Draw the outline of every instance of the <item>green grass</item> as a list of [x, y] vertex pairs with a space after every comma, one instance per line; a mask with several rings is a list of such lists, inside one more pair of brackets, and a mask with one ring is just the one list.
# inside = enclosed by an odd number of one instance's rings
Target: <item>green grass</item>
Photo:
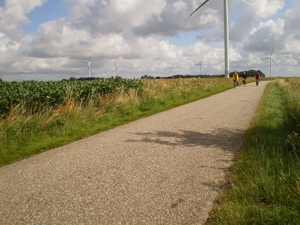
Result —
[[[26, 107], [27, 103], [20, 104], [13, 108], [7, 117], [0, 119], [0, 166], [2, 166], [33, 155], [74, 141], [112, 128], [129, 122], [147, 116], [215, 94], [233, 87], [230, 79], [214, 78], [216, 79], [184, 79], [162, 80], [146, 81], [143, 89], [128, 91], [121, 90], [113, 95], [91, 95], [89, 99], [83, 103], [71, 98], [65, 100], [66, 104], [62, 105], [57, 108], [50, 108], [38, 110], [28, 110]], [[32, 114], [27, 111], [33, 111], [38, 113]], [[73, 107], [66, 108], [69, 104]]]
[[275, 82], [270, 83], [266, 89], [262, 100], [258, 109], [246, 134], [242, 150], [237, 161], [234, 165], [231, 173], [228, 179], [228, 184], [220, 196], [216, 201], [209, 220], [209, 224], [281, 224], [300, 224], [300, 140], [299, 136], [300, 128], [300, 106], [299, 102], [300, 96], [300, 79], [282, 79]]

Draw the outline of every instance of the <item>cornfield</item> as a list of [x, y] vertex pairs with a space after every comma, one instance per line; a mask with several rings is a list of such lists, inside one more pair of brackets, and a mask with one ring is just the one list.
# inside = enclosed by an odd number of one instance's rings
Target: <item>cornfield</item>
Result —
[[11, 110], [13, 108], [20, 104], [25, 104], [25, 108], [30, 111], [35, 110], [39, 111], [48, 107], [52, 107], [54, 108], [62, 104], [67, 104], [66, 101], [70, 98], [77, 100], [75, 101], [85, 102], [93, 95], [98, 95], [102, 96], [114, 94], [117, 91], [122, 88], [125, 93], [133, 89], [137, 90], [144, 84], [139, 80], [127, 79], [123, 79], [119, 77], [114, 78], [89, 80], [78, 80], [70, 81], [66, 80], [62, 81], [34, 81], [12, 82], [0, 82], [0, 116], [6, 116]]

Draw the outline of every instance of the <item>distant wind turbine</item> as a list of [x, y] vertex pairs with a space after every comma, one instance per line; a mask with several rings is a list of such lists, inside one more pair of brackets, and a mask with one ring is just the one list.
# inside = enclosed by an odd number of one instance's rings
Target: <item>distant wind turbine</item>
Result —
[[202, 69], [204, 69], [204, 67], [202, 63], [203, 61], [204, 56], [203, 56], [200, 62], [194, 65], [198, 65], [199, 66], [199, 70], [201, 76], [202, 74]]
[[272, 50], [272, 51], [269, 57], [263, 58], [260, 60], [264, 60], [269, 59], [270, 61], [270, 78], [272, 75], [272, 60], [275, 64], [276, 65], [277, 65], [275, 61], [274, 61], [272, 57], [274, 49], [274, 46]]
[[[224, 0], [223, 2], [224, 14], [224, 45], [225, 63], [225, 77], [228, 78], [229, 78], [229, 50], [228, 52], [229, 46], [229, 31], [228, 26], [229, 28], [228, 21], [228, 0]], [[193, 11], [190, 15], [191, 16], [205, 4], [211, 0], [205, 0], [197, 9]], [[242, 0], [246, 3], [251, 5], [250, 3], [244, 0]]]
[[118, 68], [115, 60], [114, 65], [115, 63], [115, 67], [113, 71], [114, 72], [115, 72], [117, 78], [118, 73], [117, 75], [117, 72], [122, 70]]
[[73, 72], [73, 76], [75, 76], [76, 72], [78, 69], [77, 67]]
[[172, 72], [172, 75], [175, 75], [176, 72], [174, 70], [172, 65], [172, 69], [168, 72]]
[[88, 76], [91, 77], [90, 72], [90, 70], [91, 66], [90, 68], [91, 60], [93, 54], [92, 53], [88, 61], [80, 61], [86, 63], [87, 63], [88, 69]]

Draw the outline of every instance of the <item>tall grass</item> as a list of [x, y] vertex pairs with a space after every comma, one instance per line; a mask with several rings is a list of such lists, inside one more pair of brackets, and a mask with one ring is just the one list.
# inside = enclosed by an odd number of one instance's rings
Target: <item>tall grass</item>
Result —
[[[219, 78], [211, 79], [186, 79], [158, 80], [144, 81], [144, 84], [139, 88], [126, 89], [119, 86], [113, 94], [104, 94], [90, 93], [88, 98], [80, 99], [77, 93], [70, 91], [67, 95], [62, 104], [57, 107], [51, 106], [42, 106], [38, 107], [34, 102], [22, 102], [11, 108], [7, 116], [0, 119], [0, 166], [10, 163], [52, 148], [66, 144], [128, 122], [199, 99], [223, 91], [232, 87], [231, 80]], [[28, 109], [28, 105], [32, 105], [33, 108]]]
[[232, 173], [228, 179], [228, 185], [220, 196], [216, 201], [209, 220], [208, 224], [296, 224], [300, 224], [300, 140], [299, 136], [300, 128], [300, 79], [281, 79], [269, 84], [265, 91], [263, 98], [259, 107], [246, 134], [242, 150], [238, 159], [232, 169]]

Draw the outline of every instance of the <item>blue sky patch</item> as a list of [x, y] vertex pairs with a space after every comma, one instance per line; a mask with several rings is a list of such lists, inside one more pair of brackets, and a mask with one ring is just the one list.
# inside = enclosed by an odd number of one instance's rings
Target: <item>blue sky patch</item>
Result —
[[51, 21], [56, 20], [60, 18], [66, 17], [68, 16], [68, 12], [67, 7], [66, 7], [59, 1], [55, 0], [51, 0], [39, 7], [36, 7], [31, 13], [27, 15], [31, 21], [31, 23], [23, 26], [20, 28], [22, 29], [28, 34], [36, 33], [38, 29], [40, 24]]

